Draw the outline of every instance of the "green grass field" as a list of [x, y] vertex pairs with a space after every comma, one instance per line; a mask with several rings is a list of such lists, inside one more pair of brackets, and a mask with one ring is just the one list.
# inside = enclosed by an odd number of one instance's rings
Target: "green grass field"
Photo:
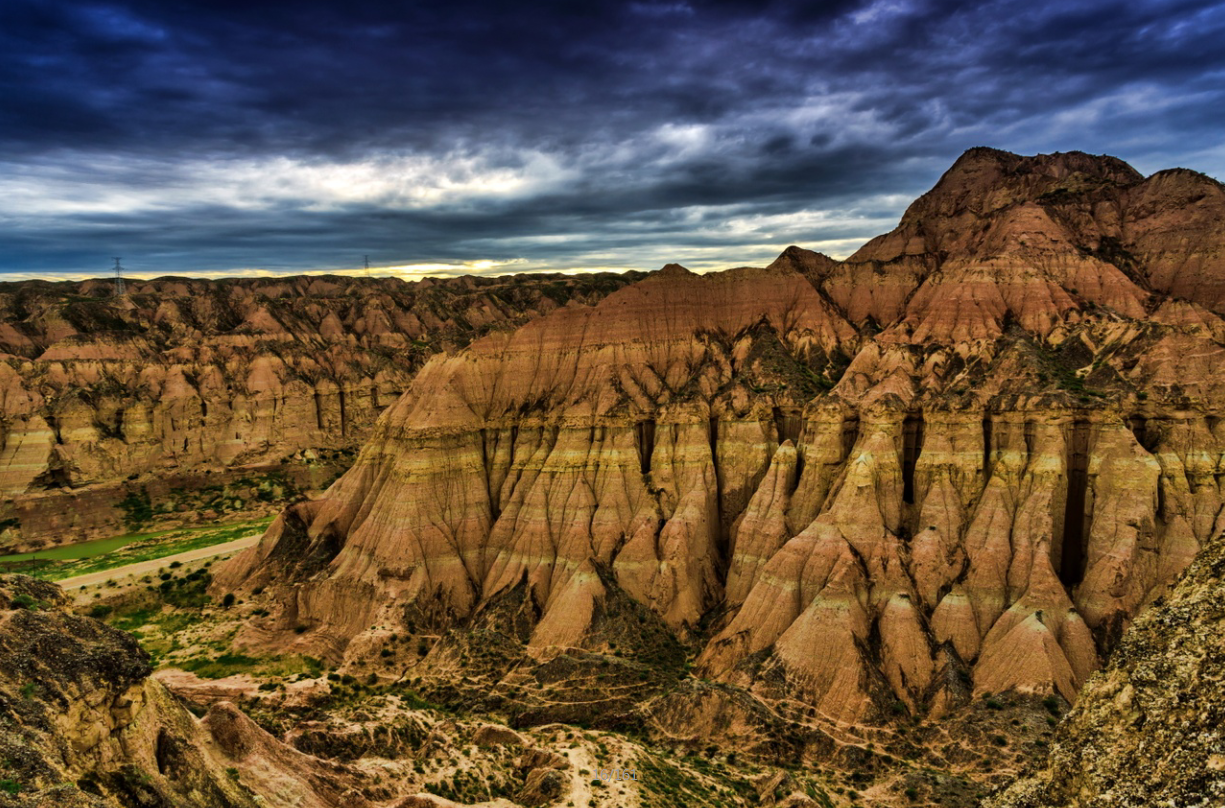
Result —
[[255, 520], [218, 525], [192, 526], [146, 533], [133, 533], [39, 552], [0, 557], [0, 572], [17, 572], [49, 580], [58, 580], [110, 569], [224, 543], [246, 536], [263, 532], [272, 521], [272, 516]]

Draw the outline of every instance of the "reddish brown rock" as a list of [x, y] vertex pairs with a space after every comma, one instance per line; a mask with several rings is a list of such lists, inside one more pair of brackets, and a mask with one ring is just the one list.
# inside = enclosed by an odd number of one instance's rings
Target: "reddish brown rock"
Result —
[[[627, 596], [681, 636], [702, 644], [697, 673], [769, 700], [802, 703], [831, 724], [880, 720], [889, 714], [944, 710], [973, 691], [1074, 694], [1140, 608], [1163, 591], [1220, 522], [1222, 335], [1217, 298], [1225, 199], [1215, 181], [1195, 175], [1142, 177], [1118, 160], [1074, 154], [1026, 157], [973, 149], [911, 208], [895, 231], [872, 241], [844, 264], [791, 248], [766, 270], [741, 269], [699, 277], [673, 265], [590, 306], [571, 306], [428, 363], [375, 429], [355, 465], [321, 500], [285, 513], [260, 544], [223, 570], [217, 587], [244, 590], [266, 586], [281, 616], [274, 628], [250, 629], [240, 642], [361, 659], [380, 627], [458, 626], [513, 592], [524, 592], [532, 613], [526, 644], [539, 661], [590, 643], [614, 603]], [[1177, 252], [1174, 221], [1196, 234], [1196, 249]], [[948, 664], [968, 672], [973, 688], [949, 688]], [[1191, 300], [1167, 300], [1175, 286]]]

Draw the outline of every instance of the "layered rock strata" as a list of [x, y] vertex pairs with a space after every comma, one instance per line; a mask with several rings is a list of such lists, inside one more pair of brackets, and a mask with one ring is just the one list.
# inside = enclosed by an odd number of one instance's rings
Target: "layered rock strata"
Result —
[[361, 444], [380, 413], [399, 396], [429, 355], [458, 348], [490, 330], [511, 327], [572, 302], [592, 302], [631, 281], [631, 276], [599, 275], [405, 281], [391, 278], [310, 277], [208, 281], [173, 278], [128, 282], [126, 297], [115, 299], [107, 281], [0, 283], [0, 546], [19, 551], [34, 542], [62, 542], [123, 528], [116, 502], [140, 493], [141, 479], [303, 459], [300, 453], [352, 449]]
[[590, 306], [572, 306], [427, 363], [403, 397], [379, 419], [353, 467], [322, 499], [286, 510], [260, 542], [219, 575], [217, 590], [266, 588], [274, 613], [240, 639], [352, 660], [368, 657], [391, 631], [434, 635], [525, 586], [532, 607], [529, 646], [538, 659], [605, 642], [592, 631], [612, 600], [628, 596], [681, 638], [698, 645], [697, 672], [767, 699], [803, 704], [832, 726], [900, 713], [940, 712], [972, 695], [1012, 690], [1073, 697], [1140, 608], [1159, 595], [1222, 524], [1222, 362], [1225, 357], [1225, 189], [1211, 178], [1179, 170], [1143, 177], [1119, 160], [1076, 153], [1025, 157], [980, 148], [965, 154], [890, 234], [871, 241], [845, 263], [792, 247], [767, 269], [741, 269], [699, 277], [673, 265]]

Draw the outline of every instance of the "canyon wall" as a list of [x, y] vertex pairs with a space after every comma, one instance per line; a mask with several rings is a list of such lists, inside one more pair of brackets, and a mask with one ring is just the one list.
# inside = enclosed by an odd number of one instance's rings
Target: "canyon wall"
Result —
[[381, 411], [394, 402], [429, 355], [459, 349], [479, 335], [518, 324], [572, 302], [589, 303], [633, 280], [633, 276], [604, 275], [404, 280], [329, 276], [209, 281], [177, 278], [127, 282], [127, 296], [115, 298], [109, 281], [0, 283], [0, 547], [12, 550], [79, 539], [123, 529], [123, 499], [147, 495], [147, 481], [177, 480], [180, 487], [193, 488], [190, 476], [208, 472], [237, 479], [252, 469], [264, 474], [283, 466], [303, 484], [312, 476], [302, 468], [322, 459], [347, 468], [350, 453], [365, 439]]
[[940, 713], [974, 697], [1008, 690], [1073, 698], [1141, 607], [1159, 595], [1224, 523], [1221, 482], [1224, 477], [1225, 189], [1211, 178], [1178, 169], [1144, 178], [1120, 160], [1077, 153], [1027, 157], [975, 148], [909, 209], [896, 230], [870, 242], [844, 263], [791, 247], [769, 267], [697, 276], [674, 264], [589, 306], [571, 306], [426, 363], [405, 394], [378, 420], [352, 468], [320, 499], [287, 509], [263, 539], [219, 575], [216, 591], [265, 592], [272, 614], [246, 628], [241, 641], [369, 664], [389, 632], [436, 636], [526, 592], [531, 617], [527, 646], [541, 664], [574, 648], [609, 649], [601, 621], [627, 597], [697, 651], [697, 674], [774, 703], [801, 704], [830, 726], [914, 713]]

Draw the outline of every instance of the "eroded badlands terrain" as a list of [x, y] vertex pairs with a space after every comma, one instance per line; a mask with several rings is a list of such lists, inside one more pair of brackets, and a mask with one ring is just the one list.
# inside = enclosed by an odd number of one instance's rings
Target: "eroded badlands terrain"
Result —
[[395, 400], [430, 354], [460, 347], [490, 330], [510, 327], [573, 301], [592, 302], [633, 280], [634, 275], [607, 275], [432, 279], [409, 283], [393, 278], [309, 277], [207, 281], [176, 278], [127, 282], [127, 295], [116, 299], [107, 281], [0, 283], [0, 551], [14, 552], [115, 533], [156, 520], [206, 518], [263, 507], [278, 508], [302, 491], [324, 486], [345, 468], [382, 410]]
[[[1000, 805], [1143, 805], [1145, 777], [1169, 780], [1174, 802], [1218, 793], [1225, 768], [1210, 706], [1221, 701], [1216, 634], [1201, 627], [1217, 586], [1225, 471], [1225, 187], [1204, 175], [1173, 169], [1145, 178], [1118, 159], [1074, 153], [1028, 157], [975, 148], [909, 208], [898, 227], [842, 262], [792, 247], [769, 266], [698, 276], [676, 265], [429, 358], [400, 397], [371, 426], [351, 468], [320, 497], [289, 506], [256, 546], [211, 574], [210, 595], [236, 597], [225, 642], [232, 653], [310, 658], [331, 675], [306, 676], [323, 701], [246, 693], [259, 724], [322, 761], [353, 751], [337, 737], [378, 736], [388, 710], [442, 710], [516, 735], [515, 748], [537, 748], [544, 732], [622, 762], [641, 757], [713, 786], [711, 793], [628, 784], [615, 793], [580, 776], [532, 774], [483, 796], [526, 805], [972, 805], [993, 788]], [[480, 803], [481, 791], [397, 770], [377, 786], [353, 784], [354, 794], [377, 805], [431, 805], [429, 793]], [[358, 762], [419, 760], [432, 753], [419, 742], [362, 748]], [[1163, 774], [1143, 771], [1151, 743], [1188, 749]], [[209, 687], [182, 676], [166, 684], [199, 705]], [[328, 713], [335, 692], [383, 700]], [[570, 759], [553, 771], [591, 770]], [[1070, 719], [1051, 730], [1084, 689]]]

